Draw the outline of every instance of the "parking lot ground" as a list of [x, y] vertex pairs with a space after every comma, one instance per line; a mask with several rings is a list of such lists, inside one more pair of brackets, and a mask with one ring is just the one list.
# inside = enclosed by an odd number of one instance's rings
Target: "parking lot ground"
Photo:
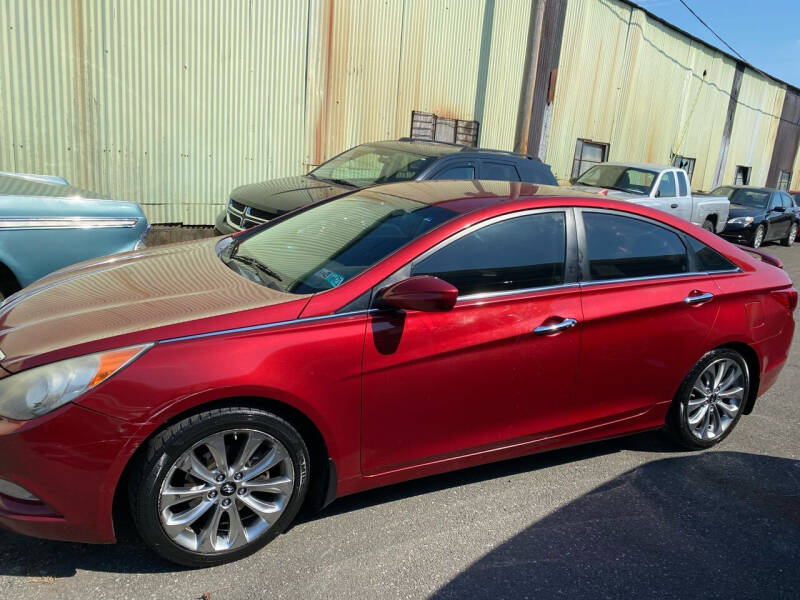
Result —
[[[416, 481], [340, 499], [321, 514], [306, 518], [255, 556], [231, 565], [197, 571], [177, 569], [153, 556], [133, 538], [115, 546], [92, 546], [34, 540], [0, 531], [0, 598], [130, 598], [211, 599], [294, 598], [671, 598], [800, 598], [800, 336], [796, 336], [791, 359], [777, 384], [719, 447], [700, 453], [678, 451], [656, 432], [528, 457]], [[800, 249], [768, 245], [764, 248], [782, 259], [793, 280], [800, 282]]]

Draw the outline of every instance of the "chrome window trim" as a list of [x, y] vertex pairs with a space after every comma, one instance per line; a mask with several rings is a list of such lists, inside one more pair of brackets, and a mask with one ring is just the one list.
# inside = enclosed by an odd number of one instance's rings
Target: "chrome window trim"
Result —
[[458, 305], [463, 301], [479, 300], [488, 299], [499, 297], [528, 294], [538, 292], [542, 292], [561, 289], [577, 288], [580, 284], [576, 281], [571, 283], [559, 284], [554, 285], [528, 288], [520, 289], [478, 293], [467, 295], [462, 297], [458, 297], [456, 304]]
[[333, 319], [343, 317], [348, 317], [362, 315], [379, 311], [365, 309], [344, 313], [339, 313], [294, 319], [272, 323], [255, 325], [190, 335], [164, 339], [158, 342], [163, 344], [205, 338], [238, 333], [257, 331], [296, 324], [309, 323]]
[[719, 274], [734, 273], [741, 272], [740, 268], [733, 270], [707, 271], [696, 271], [684, 273], [657, 275], [637, 277], [600, 280], [590, 280], [581, 282], [581, 286], [594, 286], [598, 285], [628, 282], [647, 281], [663, 279], [674, 279], [687, 277], [708, 276]]
[[22, 230], [41, 229], [84, 229], [107, 228], [134, 228], [139, 222], [141, 218], [135, 217], [126, 218], [102, 217], [51, 217], [47, 218], [25, 217], [5, 217], [0, 220], [0, 230], [11, 230], [18, 229]]

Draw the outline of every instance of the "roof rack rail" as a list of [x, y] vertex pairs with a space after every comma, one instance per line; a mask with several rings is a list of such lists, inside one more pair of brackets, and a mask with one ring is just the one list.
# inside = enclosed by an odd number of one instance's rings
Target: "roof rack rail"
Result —
[[510, 151], [489, 148], [477, 147], [466, 147], [461, 151], [468, 152], [483, 152], [496, 154], [500, 154], [518, 157], [523, 157], [533, 161], [542, 162], [538, 156]]

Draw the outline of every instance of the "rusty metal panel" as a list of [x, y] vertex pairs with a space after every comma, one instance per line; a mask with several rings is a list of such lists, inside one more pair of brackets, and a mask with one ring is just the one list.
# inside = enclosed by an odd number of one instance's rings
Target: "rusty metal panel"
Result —
[[784, 85], [755, 72], [749, 68], [745, 68], [735, 114], [726, 164], [721, 183], [734, 183], [736, 165], [751, 167], [750, 185], [765, 185], [776, 137], [786, 90]]
[[[577, 138], [582, 138], [609, 143], [612, 139], [615, 119], [620, 107], [620, 93], [625, 77], [625, 64], [631, 7], [620, 2], [596, 2], [592, 0], [570, 0], [567, 4], [559, 66], [558, 84], [555, 92], [547, 153], [542, 159], [550, 164], [558, 180], [564, 182], [569, 180]], [[622, 157], [611, 147], [612, 156], [616, 159]]]
[[0, 5], [0, 65], [2, 126], [12, 134], [0, 140], [0, 169], [65, 175], [72, 183], [118, 198], [140, 202], [152, 222], [210, 223], [235, 185], [302, 171], [308, 3], [293, 0], [204, 2], [165, 0], [131, 2], [124, 0], [1, 0]]
[[781, 171], [792, 171], [800, 141], [800, 91], [788, 88], [785, 95], [776, 137], [766, 185], [770, 187], [776, 187]]

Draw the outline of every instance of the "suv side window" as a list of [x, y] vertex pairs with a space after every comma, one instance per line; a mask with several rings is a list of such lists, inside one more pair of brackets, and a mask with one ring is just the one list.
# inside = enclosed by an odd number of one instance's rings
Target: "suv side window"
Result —
[[474, 179], [475, 179], [475, 168], [471, 165], [455, 165], [445, 169], [434, 176], [433, 179], [438, 180]]
[[505, 163], [486, 161], [482, 161], [481, 168], [480, 178], [486, 180], [516, 181], [520, 181], [520, 176], [515, 167], [511, 164]]
[[689, 192], [688, 191], [688, 186], [685, 173], [681, 171], [676, 171], [677, 175], [679, 187], [679, 196], [687, 196]]
[[665, 171], [662, 175], [658, 189], [658, 197], [676, 197], [675, 171]]
[[768, 206], [768, 210], [772, 210], [777, 207], [783, 205], [778, 193], [772, 193], [771, 198]]
[[592, 280], [606, 280], [679, 274], [689, 272], [689, 263], [687, 249], [677, 234], [665, 228], [640, 219], [611, 214], [583, 211], [583, 218], [586, 237], [590, 276]]
[[793, 202], [791, 198], [788, 194], [784, 193], [780, 194], [783, 206], [788, 210], [792, 209], [794, 206]]
[[565, 271], [566, 237], [566, 220], [564, 212], [550, 212], [514, 217], [481, 227], [455, 240], [413, 265], [412, 275], [431, 275], [441, 278], [458, 288], [460, 296], [486, 292], [509, 291], [563, 284]]

